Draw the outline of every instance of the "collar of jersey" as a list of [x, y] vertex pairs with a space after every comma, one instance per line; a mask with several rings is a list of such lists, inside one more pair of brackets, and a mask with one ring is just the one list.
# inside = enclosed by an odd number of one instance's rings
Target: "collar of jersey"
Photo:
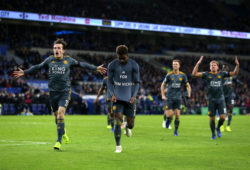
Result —
[[64, 59], [65, 57], [64, 55], [62, 59], [56, 59], [54, 55], [53, 54], [54, 59], [59, 61]]

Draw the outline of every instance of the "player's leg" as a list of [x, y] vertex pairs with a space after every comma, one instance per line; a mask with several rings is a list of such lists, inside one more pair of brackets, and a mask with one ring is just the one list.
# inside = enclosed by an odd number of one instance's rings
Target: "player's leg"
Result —
[[112, 109], [112, 102], [111, 101], [107, 101], [107, 108], [110, 120], [111, 128], [112, 133], [114, 130], [114, 115]]
[[215, 103], [211, 100], [209, 101], [208, 102], [208, 114], [209, 118], [210, 122], [209, 120], [210, 127], [212, 134], [212, 140], [216, 139], [215, 128], [215, 114], [216, 116]]
[[107, 128], [110, 129], [112, 128], [111, 122], [110, 109], [111, 111], [110, 106], [108, 101], [106, 101], [106, 108], [108, 112], [107, 117]]
[[166, 128], [169, 128], [170, 124], [171, 125], [173, 114], [174, 116], [173, 105], [173, 101], [171, 100], [167, 100], [166, 103], [166, 107], [165, 105], [166, 108], [165, 113], [167, 118], [166, 123]]
[[55, 111], [54, 112], [52, 107], [52, 111], [54, 115], [55, 119], [55, 122], [57, 126], [57, 120], [58, 110]]
[[122, 119], [122, 115], [124, 108], [123, 103], [120, 101], [115, 102], [117, 103], [113, 103], [113, 107], [112, 108], [114, 115], [114, 135], [116, 143], [116, 151], [114, 152], [119, 153], [122, 151], [120, 140], [121, 140], [121, 127]]
[[226, 131], [231, 132], [232, 131], [230, 127], [232, 119], [232, 115], [233, 109], [234, 100], [232, 98], [230, 104], [229, 102], [227, 106], [228, 116], [228, 120], [227, 124]]
[[165, 109], [163, 109], [164, 111], [163, 120], [162, 127], [165, 128], [166, 126], [166, 121], [167, 117], [165, 113]]
[[178, 129], [180, 122], [180, 111], [181, 113], [180, 109], [176, 109], [174, 110], [175, 114], [175, 123], [174, 121], [175, 127], [174, 136], [178, 136]]
[[125, 128], [125, 132], [126, 132], [125, 134], [129, 137], [133, 136], [132, 135], [132, 130], [134, 126], [134, 122], [136, 114], [136, 103], [130, 104], [132, 103], [126, 103], [124, 110], [124, 114], [126, 115], [127, 122]]
[[225, 120], [226, 110], [225, 100], [223, 99], [217, 101], [217, 106], [219, 107], [217, 107], [219, 114], [219, 118], [220, 118], [218, 122], [216, 130], [217, 130], [217, 136], [220, 137], [221, 137], [221, 132], [220, 128], [223, 124]]

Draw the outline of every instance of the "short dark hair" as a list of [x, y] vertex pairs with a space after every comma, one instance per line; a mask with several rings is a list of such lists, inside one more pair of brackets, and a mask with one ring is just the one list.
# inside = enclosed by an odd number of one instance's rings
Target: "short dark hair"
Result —
[[65, 42], [63, 38], [58, 38], [54, 41], [54, 45], [57, 44], [62, 44], [63, 45], [63, 49], [65, 49], [67, 45], [66, 40]]
[[125, 45], [120, 45], [118, 46], [117, 46], [116, 50], [116, 54], [119, 55], [124, 55], [128, 54], [128, 47]]
[[179, 59], [175, 59], [171, 62], [173, 63], [174, 62], [178, 62], [180, 66], [181, 64], [181, 63]]

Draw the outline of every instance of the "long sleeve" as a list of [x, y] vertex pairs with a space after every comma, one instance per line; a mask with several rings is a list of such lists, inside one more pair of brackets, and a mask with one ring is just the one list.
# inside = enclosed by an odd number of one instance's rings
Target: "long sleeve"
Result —
[[111, 96], [114, 95], [114, 84], [113, 80], [114, 72], [113, 65], [111, 64], [109, 64], [108, 69], [108, 80], [107, 84], [108, 86], [108, 90]]
[[75, 59], [70, 57], [71, 61], [71, 64], [74, 66], [79, 66], [86, 69], [92, 70], [96, 70], [97, 68], [97, 66], [92, 65], [85, 62], [80, 62], [76, 60]]
[[49, 59], [49, 57], [46, 59], [41, 63], [37, 65], [35, 65], [26, 70], [24, 70], [24, 74], [28, 74], [33, 73], [46, 66], [47, 66], [47, 62]]
[[133, 79], [134, 87], [132, 92], [132, 96], [135, 97], [136, 97], [137, 93], [138, 93], [139, 87], [140, 77], [139, 79], [140, 75], [139, 68], [138, 64], [135, 64], [135, 67], [133, 71]]
[[91, 70], [96, 70], [97, 68], [98, 67], [84, 62], [79, 62], [79, 66], [83, 68], [85, 68]]

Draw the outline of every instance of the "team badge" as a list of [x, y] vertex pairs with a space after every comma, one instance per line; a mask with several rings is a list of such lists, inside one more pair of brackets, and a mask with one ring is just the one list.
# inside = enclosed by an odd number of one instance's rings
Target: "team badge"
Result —
[[114, 104], [113, 108], [114, 112], [116, 110], [116, 106]]
[[209, 79], [212, 79], [212, 76], [209, 76]]
[[232, 77], [229, 78], [232, 80]]
[[174, 78], [170, 79], [173, 80], [174, 80]]
[[181, 82], [182, 78], [182, 77], [180, 77], [179, 79]]
[[221, 76], [219, 74], [218, 79], [221, 79]]
[[54, 61], [50, 62], [53, 64], [56, 62]]
[[68, 64], [68, 62], [69, 61], [65, 60], [64, 59], [63, 64]]
[[212, 112], [208, 111], [208, 115], [210, 115], [210, 113]]

